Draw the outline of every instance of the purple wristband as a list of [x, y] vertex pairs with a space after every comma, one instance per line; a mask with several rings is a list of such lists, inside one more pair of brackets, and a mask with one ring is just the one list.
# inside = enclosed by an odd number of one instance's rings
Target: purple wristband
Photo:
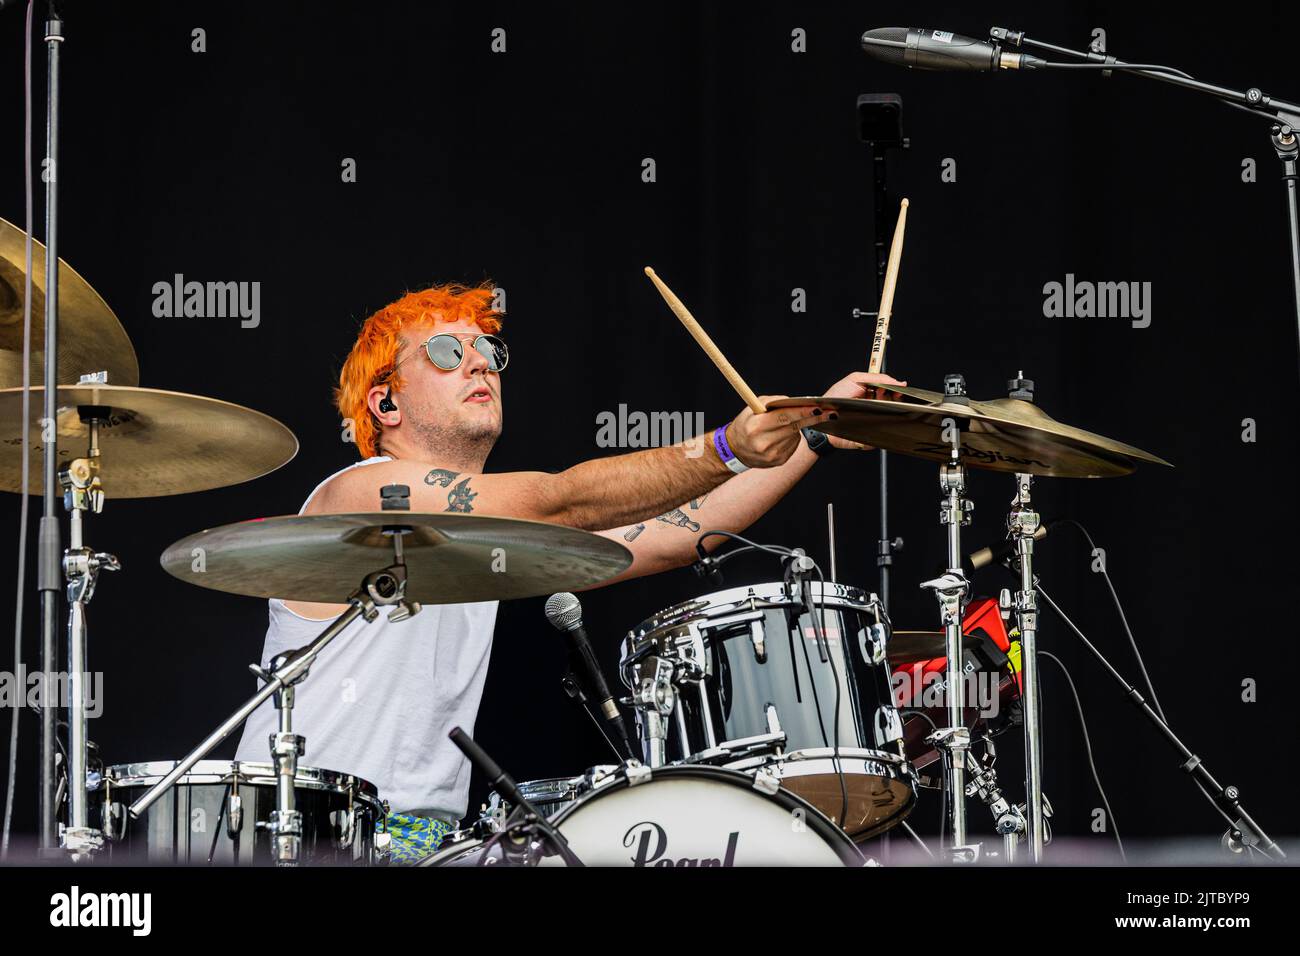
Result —
[[736, 474], [748, 470], [748, 466], [739, 460], [729, 446], [726, 439], [726, 424], [715, 429], [713, 436], [714, 446], [724, 464]]

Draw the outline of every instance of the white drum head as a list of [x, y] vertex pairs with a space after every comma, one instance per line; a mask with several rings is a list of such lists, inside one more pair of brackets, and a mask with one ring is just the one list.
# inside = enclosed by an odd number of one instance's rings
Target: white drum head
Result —
[[[849, 839], [808, 803], [783, 790], [771, 795], [755, 788], [753, 777], [720, 768], [678, 766], [654, 770], [651, 780], [631, 787], [623, 779], [581, 799], [552, 820], [580, 860], [591, 866], [716, 867], [759, 866], [829, 866], [862, 865], [863, 859]], [[546, 863], [560, 862], [552, 856]]]

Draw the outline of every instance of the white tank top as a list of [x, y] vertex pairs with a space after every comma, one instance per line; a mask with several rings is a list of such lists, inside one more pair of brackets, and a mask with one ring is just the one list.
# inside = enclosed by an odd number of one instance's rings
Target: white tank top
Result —
[[[456, 821], [466, 814], [471, 766], [446, 735], [457, 724], [472, 735], [484, 688], [498, 601], [464, 604], [428, 605], [408, 620], [391, 624], [384, 608], [373, 623], [355, 620], [320, 653], [307, 678], [297, 685], [292, 728], [306, 738], [302, 765], [354, 774], [373, 783], [393, 811]], [[269, 600], [269, 624], [261, 663], [264, 668], [278, 654], [310, 643], [328, 623], [309, 620], [289, 610], [281, 599]], [[270, 761], [268, 737], [278, 729], [278, 715], [270, 699], [247, 719], [235, 759], [262, 762]], [[354, 464], [321, 482], [304, 503], [301, 513], [325, 484], [344, 471], [391, 459], [379, 455]]]

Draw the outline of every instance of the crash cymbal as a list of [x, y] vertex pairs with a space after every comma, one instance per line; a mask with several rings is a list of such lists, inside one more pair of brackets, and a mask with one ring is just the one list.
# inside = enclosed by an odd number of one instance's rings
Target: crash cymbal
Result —
[[[894, 630], [890, 636], [886, 651], [888, 663], [895, 666], [904, 665], [946, 657], [946, 637], [944, 631], [904, 631]], [[963, 633], [962, 642], [963, 650], [976, 646], [977, 640]]]
[[[109, 384], [132, 386], [139, 384], [139, 369], [133, 345], [113, 311], [85, 279], [60, 258], [59, 269], [58, 378], [60, 384], [76, 384], [82, 375], [107, 370]], [[22, 386], [23, 315], [25, 251], [25, 231], [0, 218], [0, 389]], [[31, 383], [43, 383], [45, 308], [46, 249], [44, 245], [34, 240], [32, 266]]]
[[520, 519], [462, 514], [386, 511], [371, 513], [300, 515], [256, 519], [196, 533], [172, 544], [161, 557], [162, 568], [183, 581], [224, 592], [305, 602], [341, 603], [358, 588], [364, 576], [393, 563], [392, 541], [381, 529], [397, 525], [413, 529], [403, 536], [403, 551], [408, 570], [407, 598], [425, 604], [457, 603], [522, 598], [587, 587], [611, 578], [631, 565], [631, 553], [618, 542], [578, 529]]
[[889, 387], [899, 398], [852, 399], [823, 397], [788, 398], [770, 402], [768, 409], [814, 404], [838, 414], [835, 421], [825, 419], [812, 426], [818, 430], [894, 452], [935, 461], [948, 461], [950, 450], [942, 435], [944, 418], [957, 420], [962, 428], [962, 460], [967, 467], [1058, 477], [1108, 477], [1130, 474], [1141, 461], [1169, 466], [1166, 461], [1140, 449], [1057, 421], [1037, 406], [1024, 400], [1007, 398], [961, 404], [946, 400], [941, 393], [906, 387]]
[[[101, 486], [109, 499], [153, 497], [205, 490], [244, 482], [276, 470], [295, 456], [299, 443], [286, 426], [260, 412], [220, 400], [170, 391], [110, 385], [84, 385], [59, 387], [56, 443], [59, 465], [87, 454], [90, 428], [80, 417], [90, 409], [98, 409]], [[33, 440], [29, 471], [30, 492], [43, 494], [42, 444], [38, 422], [43, 410], [44, 388], [32, 388], [29, 429], [22, 426], [22, 388], [0, 389], [0, 491], [21, 492], [22, 439], [27, 431]]]

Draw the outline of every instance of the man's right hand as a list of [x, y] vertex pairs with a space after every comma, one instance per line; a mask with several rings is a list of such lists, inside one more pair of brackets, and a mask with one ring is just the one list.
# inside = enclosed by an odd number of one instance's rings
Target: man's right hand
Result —
[[[801, 440], [801, 428], [821, 420], [824, 410], [815, 405], [783, 408], [763, 413], [756, 413], [746, 407], [727, 427], [726, 434], [727, 442], [735, 456], [746, 465], [757, 468], [775, 467], [785, 463], [798, 448]], [[789, 396], [758, 396], [765, 407], [769, 402]]]

